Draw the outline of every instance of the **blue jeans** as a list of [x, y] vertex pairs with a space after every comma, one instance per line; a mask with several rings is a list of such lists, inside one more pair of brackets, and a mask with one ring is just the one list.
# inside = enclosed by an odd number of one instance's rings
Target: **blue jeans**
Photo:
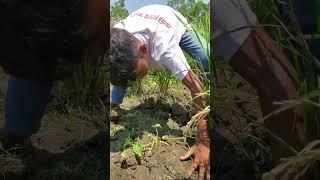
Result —
[[44, 115], [46, 106], [48, 104], [50, 92], [51, 87], [45, 87], [40, 85], [34, 81], [15, 77], [11, 76], [8, 82], [8, 87], [5, 102], [5, 126], [10, 132], [14, 133], [18, 136], [29, 136], [38, 131], [40, 127], [41, 123], [42, 116]]
[[[197, 40], [192, 36], [190, 32], [186, 31], [187, 32], [183, 35], [179, 44], [182, 50], [189, 54], [193, 59], [197, 65], [200, 69], [204, 70], [204, 72], [209, 73], [209, 65], [207, 56], [206, 52], [208, 52], [207, 48], [208, 49], [210, 49], [209, 45], [206, 41], [202, 36], [199, 36], [200, 41], [204, 49], [201, 48], [201, 45], [198, 44]], [[112, 87], [111, 104], [121, 104], [126, 93], [126, 87], [115, 86], [113, 85]]]
[[[191, 56], [192, 58], [200, 69], [204, 70], [204, 72], [209, 72], [209, 67], [208, 60], [206, 52], [208, 52], [208, 49], [210, 49], [209, 43], [201, 36], [198, 36], [201, 44], [201, 45], [193, 38], [196, 38], [195, 34], [191, 35], [192, 31], [191, 33], [187, 31], [182, 37], [179, 46], [180, 44], [181, 49]], [[202, 44], [203, 48], [201, 48], [201, 46]]]

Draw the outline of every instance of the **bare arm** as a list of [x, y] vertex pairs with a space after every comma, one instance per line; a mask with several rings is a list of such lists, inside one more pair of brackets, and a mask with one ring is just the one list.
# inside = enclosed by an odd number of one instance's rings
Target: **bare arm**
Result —
[[[207, 122], [203, 119], [198, 119], [197, 122], [197, 144], [193, 145], [188, 151], [185, 155], [179, 159], [184, 160], [188, 158], [192, 155], [194, 155], [194, 161], [188, 173], [189, 177], [190, 177], [197, 167], [199, 166], [199, 179], [204, 179], [204, 175], [206, 171], [206, 175], [207, 179], [210, 179], [210, 143], [209, 139], [208, 126]], [[194, 103], [196, 112], [197, 112], [202, 109], [206, 106], [204, 96], [200, 96], [196, 98], [197, 94], [197, 93], [201, 93], [203, 92], [203, 88], [201, 83], [198, 78], [192, 70], [189, 70], [188, 74], [186, 76], [182, 81], [184, 85], [186, 85], [191, 92], [192, 96], [194, 99]]]
[[[186, 76], [182, 81], [185, 86], [187, 86], [190, 91], [193, 98], [194, 105], [196, 113], [198, 112], [206, 107], [205, 98], [204, 96], [198, 96], [197, 98], [197, 93], [201, 93], [204, 92], [202, 85], [199, 79], [195, 73], [191, 70], [190, 69], [188, 73]], [[206, 144], [207, 144], [209, 138], [208, 133], [208, 126], [206, 121], [202, 119], [199, 119], [197, 122], [197, 134], [199, 142]]]
[[182, 82], [190, 91], [193, 98], [194, 105], [196, 113], [205, 108], [206, 106], [205, 100], [204, 96], [197, 96], [198, 93], [203, 93], [204, 91], [201, 83], [199, 79], [195, 73], [191, 70], [190, 69], [188, 73], [186, 76], [182, 81]]

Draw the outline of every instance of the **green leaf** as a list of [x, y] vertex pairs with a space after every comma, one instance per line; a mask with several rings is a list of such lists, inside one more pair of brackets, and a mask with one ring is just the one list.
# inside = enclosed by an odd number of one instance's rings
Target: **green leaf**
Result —
[[137, 142], [133, 145], [133, 150], [135, 154], [139, 157], [141, 157], [143, 152], [143, 147], [141, 143]]
[[133, 143], [130, 136], [126, 138], [124, 145], [125, 148], [132, 146]]
[[122, 153], [121, 151], [121, 156], [124, 158], [128, 158], [128, 149], [124, 150]]

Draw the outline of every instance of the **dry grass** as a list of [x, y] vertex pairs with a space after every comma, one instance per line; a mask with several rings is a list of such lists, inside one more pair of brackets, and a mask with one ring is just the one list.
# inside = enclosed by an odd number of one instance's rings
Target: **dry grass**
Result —
[[315, 163], [315, 162], [320, 160], [320, 140], [318, 140], [310, 143], [302, 150], [296, 155], [289, 158], [287, 158], [281, 159], [281, 163], [271, 170], [271, 171], [263, 174], [262, 180], [272, 180], [276, 179], [287, 180], [296, 180], [298, 179], [306, 173], [308, 169], [312, 167]]

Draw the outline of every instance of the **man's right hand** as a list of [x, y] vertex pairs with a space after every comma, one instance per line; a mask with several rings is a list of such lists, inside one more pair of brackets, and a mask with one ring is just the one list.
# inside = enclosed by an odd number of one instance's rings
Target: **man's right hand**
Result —
[[180, 157], [180, 160], [184, 160], [188, 159], [191, 155], [194, 155], [194, 161], [188, 173], [188, 177], [190, 178], [192, 174], [196, 169], [199, 165], [199, 180], [204, 180], [205, 175], [206, 176], [206, 180], [210, 180], [210, 146], [208, 143], [204, 143], [200, 142], [195, 145], [192, 146], [184, 156]]
[[189, 171], [188, 175], [190, 178], [192, 174], [199, 165], [199, 180], [204, 180], [205, 174], [206, 176], [206, 180], [210, 180], [210, 141], [208, 131], [208, 126], [207, 121], [203, 120], [204, 119], [199, 119], [197, 123], [197, 143], [191, 147], [187, 153], [179, 159], [181, 160], [185, 160], [191, 156], [192, 155], [194, 155], [194, 161], [192, 166], [190, 170]]

